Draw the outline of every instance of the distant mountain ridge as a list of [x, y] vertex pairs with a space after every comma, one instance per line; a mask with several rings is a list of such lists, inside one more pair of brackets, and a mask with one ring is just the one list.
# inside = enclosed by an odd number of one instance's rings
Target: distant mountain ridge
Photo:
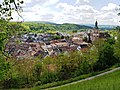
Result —
[[[99, 28], [103, 30], [107, 29], [108, 30], [115, 29], [113, 28], [117, 27], [117, 25], [98, 25]], [[94, 24], [84, 24], [87, 26], [93, 27], [94, 29]]]
[[45, 24], [55, 24], [57, 23], [46, 21], [24, 21], [27, 22], [32, 22]]
[[[49, 31], [49, 27], [51, 27], [58, 30], [64, 30], [62, 29], [67, 30], [75, 30], [86, 29], [90, 29], [94, 28], [94, 24], [84, 24], [86, 25], [81, 24], [77, 24], [67, 23], [59, 24], [47, 21], [27, 21], [27, 23], [32, 23], [30, 22], [35, 23], [42, 24], [46, 24], [46, 26], [48, 29]], [[110, 30], [115, 28], [117, 26], [115, 25], [98, 25], [98, 27], [102, 30]], [[48, 26], [47, 27], [47, 25], [48, 25]]]

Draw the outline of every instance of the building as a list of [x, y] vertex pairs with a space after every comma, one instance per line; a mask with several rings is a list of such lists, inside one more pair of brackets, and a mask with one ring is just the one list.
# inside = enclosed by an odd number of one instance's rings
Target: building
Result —
[[90, 43], [91, 43], [96, 40], [101, 38], [106, 39], [106, 38], [110, 38], [110, 36], [107, 32], [103, 31], [100, 30], [98, 26], [98, 22], [96, 20], [95, 25], [96, 26], [92, 29], [88, 30], [87, 35], [88, 33], [87, 42]]

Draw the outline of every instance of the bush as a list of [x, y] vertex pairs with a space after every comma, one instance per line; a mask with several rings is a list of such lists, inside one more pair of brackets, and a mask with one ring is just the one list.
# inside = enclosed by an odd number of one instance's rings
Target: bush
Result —
[[36, 86], [34, 87], [42, 85], [42, 82], [41, 81], [37, 81], [34, 86]]
[[99, 60], [94, 64], [94, 68], [95, 72], [97, 70], [103, 70], [115, 64], [116, 62], [117, 64], [116, 58], [115, 60], [113, 48], [110, 44], [106, 42], [106, 43], [102, 45], [102, 46], [99, 50], [98, 55], [99, 53]]
[[40, 78], [42, 84], [45, 84], [57, 81], [58, 79], [56, 78], [58, 78], [56, 73], [52, 72], [46, 72], [48, 71], [44, 72], [41, 76], [41, 80]]

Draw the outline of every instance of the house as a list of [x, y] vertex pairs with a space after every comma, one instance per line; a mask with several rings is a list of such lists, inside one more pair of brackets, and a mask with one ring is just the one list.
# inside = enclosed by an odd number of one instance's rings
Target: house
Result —
[[72, 42], [83, 42], [83, 38], [77, 37], [73, 37], [72, 40]]
[[59, 41], [57, 40], [53, 40], [49, 42], [52, 44], [59, 43]]
[[69, 45], [71, 46], [67, 46], [59, 47], [60, 52], [67, 52], [65, 51], [70, 52], [76, 51], [78, 46], [76, 45]]
[[99, 38], [110, 38], [111, 36], [106, 32], [100, 32], [99, 34]]
[[40, 50], [34, 54], [34, 58], [35, 57], [40, 55], [42, 57], [40, 58], [45, 58], [48, 54], [49, 53], [42, 50]]
[[22, 58], [26, 58], [33, 57], [40, 49], [41, 51], [41, 43], [37, 43], [31, 42], [33, 43], [23, 43], [16, 45], [12, 44], [8, 44], [6, 50], [5, 48], [6, 52], [8, 52], [9, 55], [10, 53], [13, 57]]
[[88, 43], [84, 42], [73, 42], [73, 44], [80, 46], [82, 48], [87, 48], [88, 47]]
[[54, 44], [58, 47], [68, 46], [70, 45], [66, 42], [58, 42], [60, 43], [56, 43]]

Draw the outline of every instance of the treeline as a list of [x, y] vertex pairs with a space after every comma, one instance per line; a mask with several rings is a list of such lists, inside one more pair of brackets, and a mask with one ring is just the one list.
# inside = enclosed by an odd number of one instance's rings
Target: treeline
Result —
[[93, 27], [83, 25], [73, 24], [63, 23], [65, 24], [58, 24], [50, 23], [46, 23], [32, 22], [25, 22], [23, 23], [27, 26], [29, 26], [30, 30], [40, 30], [45, 32], [49, 30], [53, 31], [57, 31], [56, 30], [58, 31], [69, 30], [76, 30], [89, 29]]

